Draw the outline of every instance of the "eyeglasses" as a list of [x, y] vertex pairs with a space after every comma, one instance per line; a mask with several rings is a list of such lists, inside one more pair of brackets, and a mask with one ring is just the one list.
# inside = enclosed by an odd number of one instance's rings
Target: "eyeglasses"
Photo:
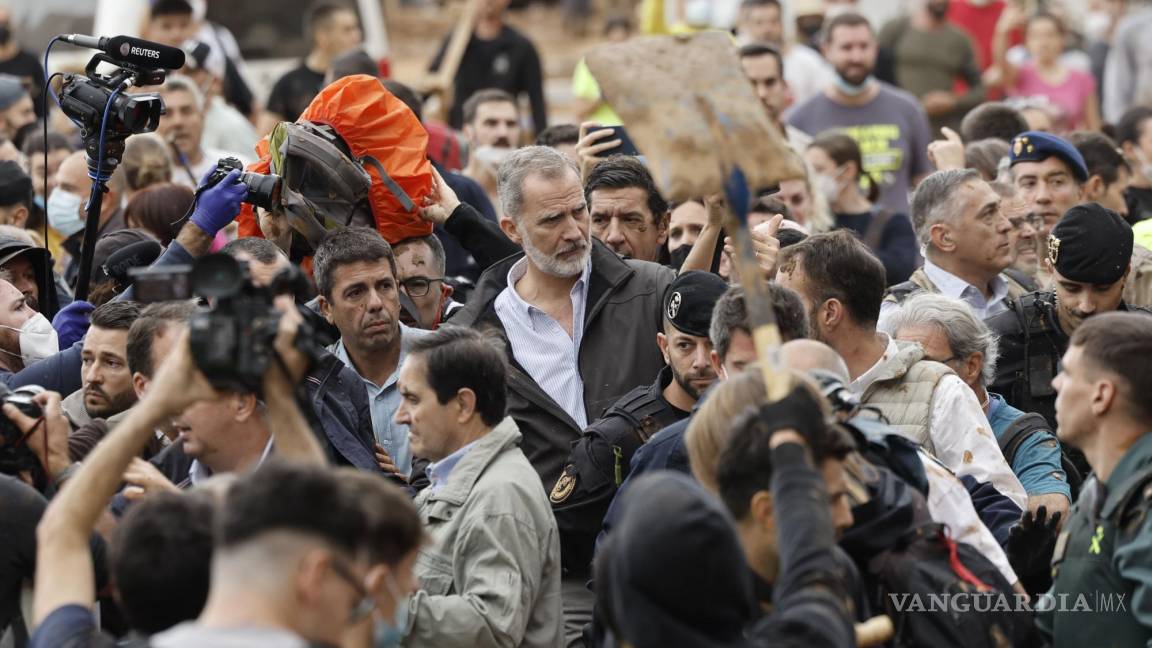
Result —
[[354, 591], [359, 599], [350, 612], [347, 625], [355, 625], [370, 615], [376, 607], [376, 601], [368, 592], [361, 581], [355, 576], [350, 568], [340, 559], [334, 556], [331, 563], [334, 572], [339, 578], [347, 583]]
[[442, 282], [444, 277], [435, 278], [420, 276], [412, 276], [400, 282], [401, 286], [410, 297], [422, 297], [428, 294], [430, 286], [433, 282]]

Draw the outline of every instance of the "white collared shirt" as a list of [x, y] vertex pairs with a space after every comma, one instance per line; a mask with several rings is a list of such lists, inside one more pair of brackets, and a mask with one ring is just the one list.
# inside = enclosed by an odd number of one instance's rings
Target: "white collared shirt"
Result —
[[[925, 258], [923, 268], [924, 273], [942, 295], [963, 301], [971, 308], [976, 317], [982, 320], [1009, 309], [1006, 301], [1008, 294], [1008, 285], [1003, 276], [998, 275], [991, 281], [992, 297], [986, 298], [982, 289], [952, 274]], [[885, 324], [891, 316], [902, 307], [899, 303], [885, 300], [881, 306], [880, 322], [877, 328], [886, 329]]]
[[581, 430], [588, 424], [584, 400], [584, 389], [578, 363], [580, 346], [582, 338], [591, 266], [590, 258], [583, 272], [572, 288], [570, 294], [572, 309], [572, 335], [570, 336], [558, 322], [547, 313], [524, 300], [515, 289], [515, 283], [525, 275], [528, 261], [526, 257], [516, 262], [508, 272], [506, 288], [495, 298], [495, 311], [503, 324], [514, 358], [544, 392], [554, 400], [573, 420]]
[[[932, 396], [932, 407], [929, 430], [936, 457], [958, 476], [970, 475], [979, 482], [991, 483], [997, 491], [1010, 499], [1024, 511], [1027, 507], [1027, 493], [1005, 460], [987, 418], [973, 392], [956, 374], [948, 374], [939, 381]], [[885, 364], [900, 352], [894, 339], [881, 332], [887, 340], [887, 347], [880, 360], [851, 383], [850, 389], [857, 396], [861, 396], [879, 376]]]
[[[191, 486], [195, 486], [211, 477], [213, 472], [198, 460], [193, 460], [188, 473]], [[274, 436], [270, 436], [260, 458], [252, 468], [260, 466], [266, 461], [270, 454], [273, 446]]]

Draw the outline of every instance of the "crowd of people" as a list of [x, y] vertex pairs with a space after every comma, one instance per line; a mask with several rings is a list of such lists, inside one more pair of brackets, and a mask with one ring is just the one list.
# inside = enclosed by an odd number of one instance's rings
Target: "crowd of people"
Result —
[[[83, 133], [41, 89], [45, 77], [8, 8], [0, 14], [0, 647], [157, 646], [709, 647], [714, 646], [1132, 646], [1152, 643], [1152, 309], [1152, 54], [1141, 37], [1152, 8], [1139, 0], [1035, 3], [995, 0], [910, 0], [903, 15], [879, 24], [848, 1], [568, 2], [571, 16], [603, 16], [605, 43], [648, 34], [731, 31], [733, 57], [780, 145], [804, 171], [731, 206], [722, 192], [671, 203], [583, 60], [572, 74], [576, 116], [549, 111], [542, 70], [549, 46], [508, 24], [509, 0], [481, 0], [466, 44], [447, 36], [428, 69], [457, 68], [450, 88], [439, 88], [445, 121], [428, 114], [420, 80], [385, 78], [361, 46], [359, 14], [351, 4], [319, 0], [305, 17], [312, 51], [260, 98], [250, 87], [236, 40], [191, 0], [151, 0], [141, 36], [186, 51], [186, 63], [155, 89], [166, 106], [155, 132], [128, 136], [94, 223], [86, 219], [94, 182]], [[283, 177], [273, 198], [260, 199], [259, 178], [219, 166], [226, 157]], [[754, 258], [739, 257], [727, 211], [745, 212]], [[771, 311], [782, 346], [766, 350], [756, 316]], [[96, 233], [90, 275], [82, 279], [85, 235]], [[770, 400], [769, 379], [783, 377], [786, 394]]]

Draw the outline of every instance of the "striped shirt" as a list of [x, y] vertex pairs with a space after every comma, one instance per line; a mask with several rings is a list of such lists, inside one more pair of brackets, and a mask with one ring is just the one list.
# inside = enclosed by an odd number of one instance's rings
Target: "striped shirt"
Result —
[[495, 299], [495, 310], [503, 325], [515, 359], [533, 379], [573, 420], [582, 429], [587, 426], [583, 383], [578, 364], [579, 351], [583, 333], [584, 320], [591, 266], [591, 259], [570, 291], [573, 331], [571, 337], [558, 322], [542, 310], [526, 302], [515, 290], [515, 283], [525, 276], [528, 258], [522, 258], [509, 270], [507, 287]]

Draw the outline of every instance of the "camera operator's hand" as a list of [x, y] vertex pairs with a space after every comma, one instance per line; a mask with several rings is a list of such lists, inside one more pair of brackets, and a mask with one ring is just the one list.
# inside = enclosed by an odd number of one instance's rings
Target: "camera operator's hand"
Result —
[[177, 416], [190, 406], [198, 402], [216, 399], [222, 396], [209, 382], [202, 372], [197, 368], [190, 347], [189, 334], [186, 330], [177, 341], [168, 357], [160, 366], [142, 403], [158, 412], [161, 416]]
[[459, 205], [460, 201], [455, 192], [451, 189], [437, 170], [433, 166], [434, 182], [433, 192], [424, 199], [424, 203], [419, 213], [420, 217], [425, 221], [438, 225], [442, 225]]
[[68, 452], [68, 439], [71, 428], [61, 409], [61, 398], [58, 393], [49, 391], [36, 395], [33, 399], [43, 410], [43, 418], [33, 418], [26, 415], [13, 405], [7, 404], [3, 405], [3, 413], [21, 432], [28, 435], [24, 443], [39, 459], [49, 476], [55, 480], [73, 463]]
[[309, 369], [309, 360], [296, 344], [298, 331], [303, 320], [291, 295], [280, 295], [275, 298], [274, 306], [281, 314], [277, 333], [273, 346], [285, 366], [273, 361], [269, 366], [264, 378], [265, 395], [276, 389], [290, 397], [293, 393], [293, 388], [303, 380]]
[[581, 124], [579, 132], [579, 139], [575, 147], [576, 154], [580, 160], [581, 174], [582, 178], [586, 178], [594, 166], [605, 158], [601, 154], [620, 146], [622, 142], [620, 138], [608, 139], [614, 137], [614, 132], [607, 129], [600, 129], [600, 124], [593, 122], [586, 122]]
[[240, 170], [233, 169], [213, 187], [203, 188], [209, 176], [216, 171], [214, 167], [201, 182], [202, 190], [196, 200], [196, 204], [190, 221], [202, 230], [209, 236], [213, 236], [235, 219], [240, 212], [242, 202], [248, 191], [247, 186], [239, 182]]
[[122, 491], [126, 499], [133, 501], [140, 500], [150, 494], [160, 492], [169, 492], [178, 493], [182, 491], [152, 464], [137, 457], [132, 460], [122, 479], [129, 485]]

